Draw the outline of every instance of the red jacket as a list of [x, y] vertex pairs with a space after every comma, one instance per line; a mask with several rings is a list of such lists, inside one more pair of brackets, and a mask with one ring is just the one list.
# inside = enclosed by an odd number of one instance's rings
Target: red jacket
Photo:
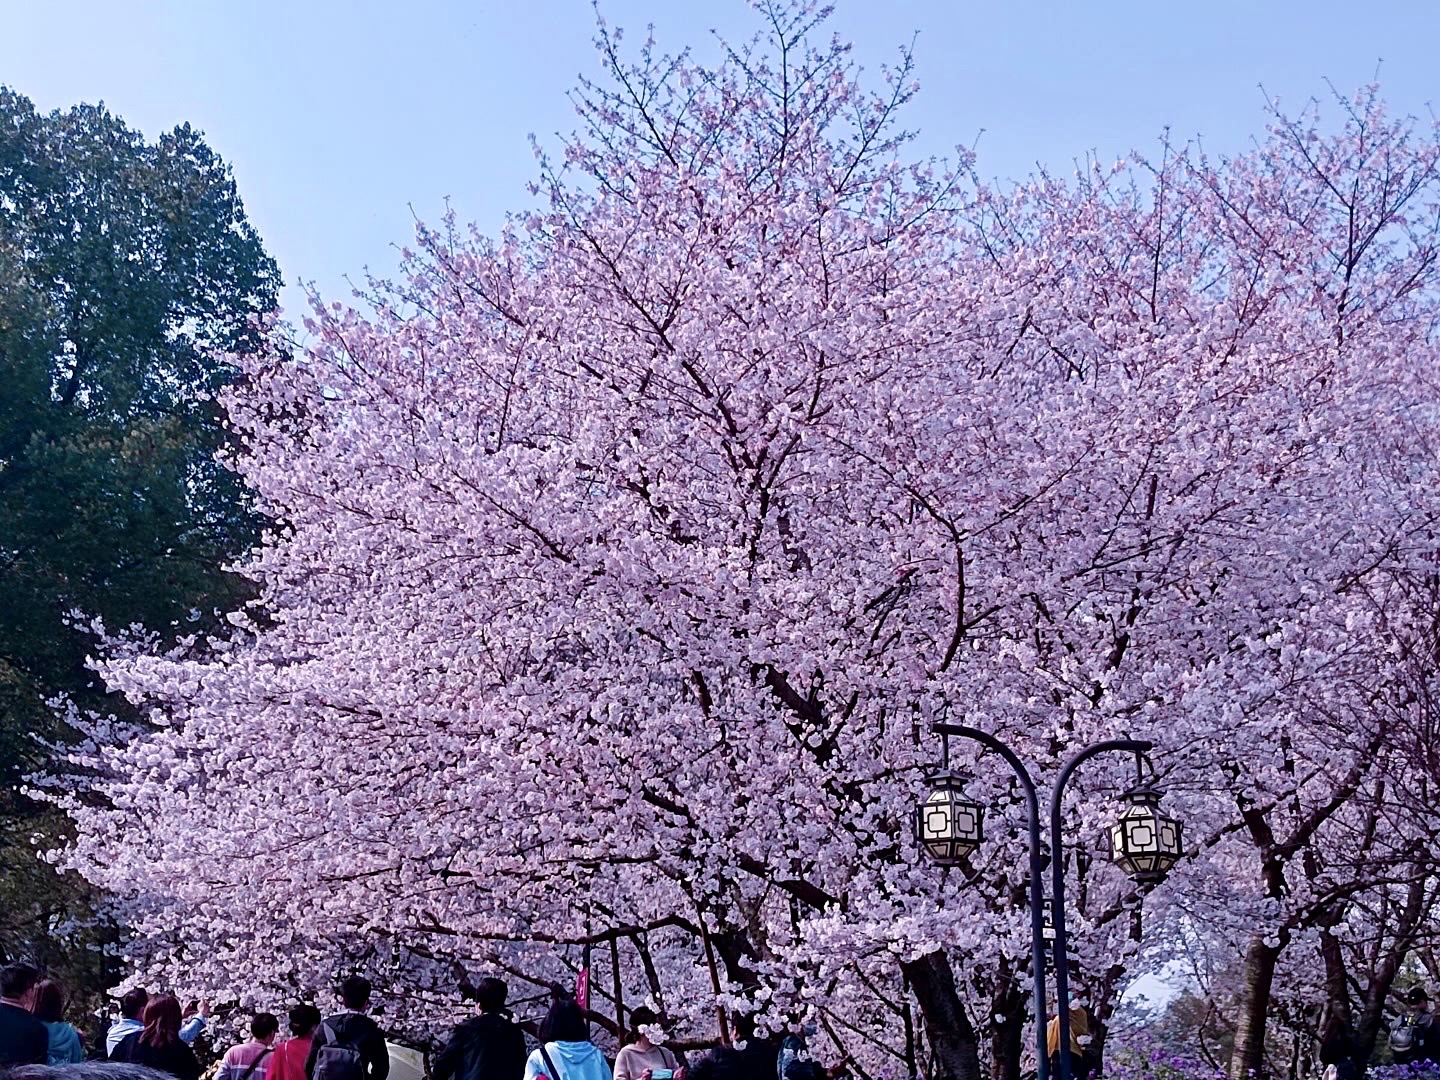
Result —
[[293, 1038], [277, 1045], [273, 1055], [273, 1060], [268, 1071], [267, 1080], [305, 1080], [305, 1066], [312, 1042], [313, 1033], [302, 1037]]

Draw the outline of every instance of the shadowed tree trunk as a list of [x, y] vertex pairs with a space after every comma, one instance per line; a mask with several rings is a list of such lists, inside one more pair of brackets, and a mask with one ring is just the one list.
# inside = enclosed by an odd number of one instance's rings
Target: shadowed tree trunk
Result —
[[936, 1064], [936, 1070], [932, 1080], [981, 1080], [977, 1036], [958, 995], [951, 965], [944, 950], [936, 950], [901, 965], [926, 1021], [926, 1029]]
[[1028, 971], [1023, 963], [1003, 957], [999, 966], [991, 1003], [992, 1020], [990, 1073], [992, 1080], [1020, 1080], [1025, 1028], [1028, 1015], [1027, 1009], [1029, 982], [1023, 978]]
[[1229, 1068], [1229, 1080], [1245, 1080], [1266, 1075], [1265, 1044], [1267, 1014], [1280, 947], [1268, 944], [1261, 935], [1251, 938], [1247, 951], [1242, 982], [1242, 1007], [1236, 1030], [1234, 1047]]

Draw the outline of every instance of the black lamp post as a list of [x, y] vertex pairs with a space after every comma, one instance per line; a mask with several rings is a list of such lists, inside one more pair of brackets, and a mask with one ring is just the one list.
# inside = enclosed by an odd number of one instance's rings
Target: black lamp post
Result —
[[[1010, 748], [986, 732], [963, 725], [935, 724], [931, 729], [942, 736], [942, 770], [927, 778], [929, 786], [924, 802], [917, 808], [916, 837], [923, 850], [942, 865], [957, 865], [978, 849], [983, 837], [984, 808], [966, 797], [963, 778], [949, 769], [949, 736], [953, 735], [975, 741], [999, 754], [1012, 768], [1025, 794], [1029, 845], [1033, 985], [1038, 1080], [1049, 1080], [1045, 970], [1046, 936], [1043, 883], [1044, 858], [1037, 791], [1026, 767]], [[1053, 936], [1059, 1030], [1059, 1080], [1071, 1080], [1073, 1074], [1070, 1047], [1064, 867], [1061, 813], [1064, 788], [1076, 767], [1102, 752], [1121, 751], [1136, 754], [1138, 785], [1124, 796], [1131, 805], [1109, 832], [1113, 857], [1137, 882], [1158, 882], [1181, 855], [1181, 823], [1159, 812], [1160, 793], [1146, 783], [1142, 755], [1154, 746], [1146, 740], [1118, 739], [1099, 742], [1080, 750], [1064, 764], [1052, 790], [1050, 806]]]

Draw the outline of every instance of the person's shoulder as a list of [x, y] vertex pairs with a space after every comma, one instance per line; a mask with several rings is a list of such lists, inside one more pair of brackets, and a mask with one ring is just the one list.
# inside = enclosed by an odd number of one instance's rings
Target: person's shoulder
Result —
[[122, 1053], [131, 1053], [139, 1044], [139, 1038], [142, 1030], [137, 1029], [126, 1033], [119, 1041], [116, 1045], [113, 1057], [120, 1057]]
[[48, 1031], [47, 1025], [27, 1010], [5, 1003], [0, 1005], [0, 1018], [25, 1029], [34, 1030]]

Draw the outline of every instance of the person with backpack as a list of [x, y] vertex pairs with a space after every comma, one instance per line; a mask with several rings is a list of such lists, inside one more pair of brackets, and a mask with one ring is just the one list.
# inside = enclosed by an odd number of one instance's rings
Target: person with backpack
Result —
[[475, 990], [480, 1015], [464, 1021], [455, 1028], [449, 1040], [433, 1062], [432, 1080], [521, 1080], [525, 1070], [526, 1056], [524, 1036], [505, 1011], [508, 988], [501, 979], [489, 977], [480, 980]]
[[589, 1039], [588, 1026], [583, 1011], [573, 997], [558, 991], [539, 1029], [540, 1047], [531, 1053], [525, 1064], [524, 1080], [537, 1080], [542, 1076], [550, 1080], [613, 1080], [611, 1069], [601, 1051]]
[[658, 1015], [648, 1007], [642, 1006], [632, 1010], [629, 1034], [625, 1045], [619, 1050], [614, 1063], [614, 1080], [684, 1080], [685, 1070], [673, 1052], [663, 1045], [653, 1043], [646, 1029], [658, 1027], [660, 1023]]
[[314, 1033], [305, 1065], [305, 1080], [385, 1080], [389, 1072], [389, 1055], [385, 1039], [378, 1026], [364, 1011], [370, 1005], [371, 985], [368, 979], [358, 975], [345, 978], [340, 991], [343, 1011], [322, 1021]]
[[251, 1040], [229, 1048], [223, 1058], [215, 1080], [265, 1080], [273, 1063], [273, 1051], [279, 1025], [278, 1020], [272, 1013], [256, 1013], [250, 1024]]
[[1415, 986], [1404, 997], [1408, 1010], [1400, 1016], [1390, 1030], [1390, 1046], [1395, 1064], [1412, 1064], [1425, 1061], [1440, 1062], [1440, 1030], [1435, 1023], [1428, 994], [1422, 986]]
[[290, 1008], [287, 1021], [292, 1037], [277, 1045], [269, 1070], [267, 1080], [305, 1080], [305, 1068], [315, 1031], [321, 1022], [321, 1014], [313, 1004], [302, 1003]]

